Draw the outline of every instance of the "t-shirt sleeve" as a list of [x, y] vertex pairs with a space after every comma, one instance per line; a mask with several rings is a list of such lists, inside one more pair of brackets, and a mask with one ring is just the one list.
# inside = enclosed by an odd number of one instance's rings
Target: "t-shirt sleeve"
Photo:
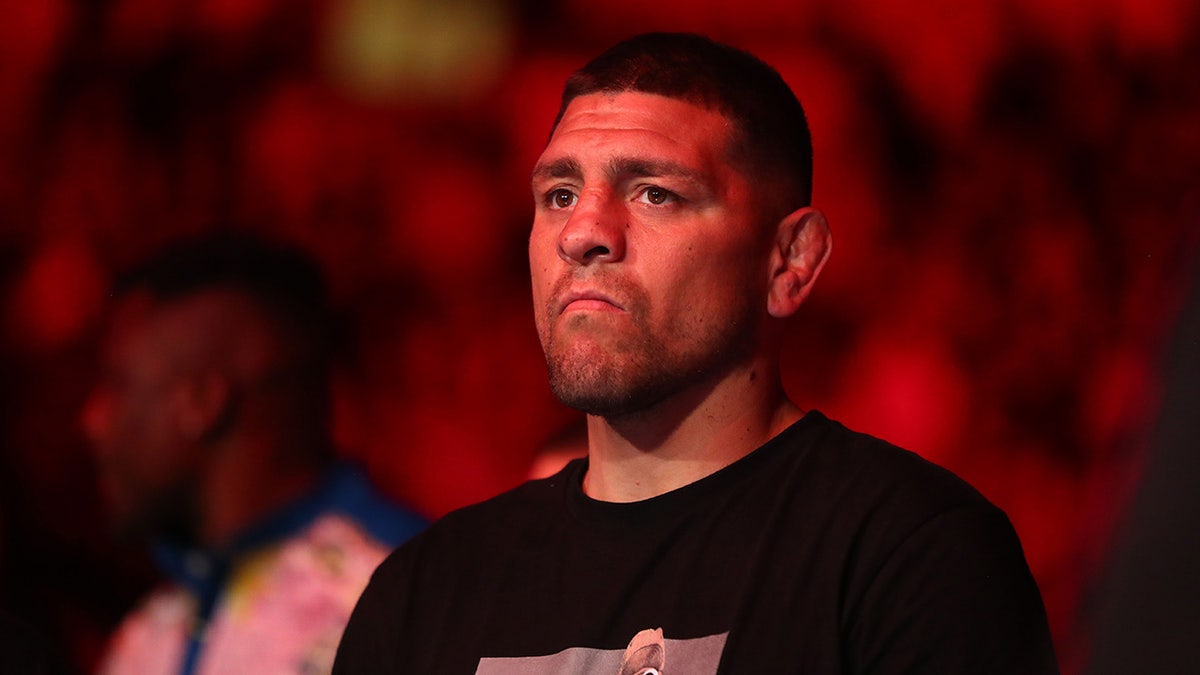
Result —
[[377, 568], [355, 607], [341, 639], [332, 671], [334, 675], [364, 675], [400, 672], [399, 663], [400, 638], [405, 634], [403, 627], [403, 610], [406, 605], [406, 590], [411, 558], [411, 544], [394, 552]]
[[896, 673], [1027, 675], [1053, 674], [1058, 672], [1042, 599], [1027, 565], [1018, 538], [1004, 513], [993, 507], [963, 506], [941, 513], [919, 526], [886, 556], [846, 616], [852, 672], [885, 675]]

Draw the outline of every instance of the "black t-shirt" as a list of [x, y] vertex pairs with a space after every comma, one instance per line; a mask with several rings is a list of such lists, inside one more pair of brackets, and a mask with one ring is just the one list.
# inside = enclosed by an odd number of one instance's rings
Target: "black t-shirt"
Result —
[[456, 511], [391, 555], [377, 571], [354, 612], [339, 649], [334, 673], [636, 673], [651, 667], [669, 675], [715, 673], [1054, 673], [1056, 667], [1042, 602], [1007, 517], [953, 474], [880, 440], [852, 432], [814, 411], [749, 455], [702, 480], [635, 504], [590, 500], [580, 488], [587, 460], [576, 460], [554, 477], [529, 483], [487, 502]]

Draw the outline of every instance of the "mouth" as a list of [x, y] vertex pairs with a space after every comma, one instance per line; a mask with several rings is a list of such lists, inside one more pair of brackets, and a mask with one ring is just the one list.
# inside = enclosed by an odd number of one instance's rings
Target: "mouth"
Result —
[[579, 290], [566, 293], [559, 297], [556, 303], [559, 315], [577, 311], [625, 311], [624, 306], [609, 295], [599, 291], [591, 290]]

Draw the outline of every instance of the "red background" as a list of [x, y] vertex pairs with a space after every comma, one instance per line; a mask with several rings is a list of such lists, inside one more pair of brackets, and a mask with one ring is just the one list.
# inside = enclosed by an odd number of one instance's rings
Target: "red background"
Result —
[[338, 435], [347, 455], [364, 461], [383, 488], [433, 517], [521, 481], [538, 446], [578, 418], [550, 397], [532, 322], [524, 247], [532, 209], [526, 177], [546, 137], [565, 75], [615, 40], [648, 29], [695, 30], [749, 49], [777, 67], [808, 108], [816, 150], [815, 204], [828, 212], [835, 235], [835, 253], [810, 302], [793, 323], [785, 357], [787, 385], [797, 402], [912, 449], [960, 473], [1010, 514], [1046, 601], [1064, 672], [1076, 672], [1086, 643], [1089, 597], [1115, 522], [1136, 479], [1147, 424], [1154, 417], [1158, 360], [1200, 233], [1200, 11], [1188, 0], [843, 2], [696, 3], [690, 0], [454, 0], [108, 0], [0, 0], [0, 561], [3, 604], [55, 636], [78, 666], [90, 669], [106, 632], [153, 576], [137, 553], [116, 548], [103, 530], [77, 413], [91, 380], [107, 276], [175, 235], [225, 225], [260, 229], [302, 244], [322, 261], [344, 320], [347, 344], [338, 380]]

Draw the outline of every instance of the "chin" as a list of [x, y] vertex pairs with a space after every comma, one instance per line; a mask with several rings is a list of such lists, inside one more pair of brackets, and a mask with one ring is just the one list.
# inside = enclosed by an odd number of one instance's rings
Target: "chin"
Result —
[[632, 397], [606, 392], [597, 392], [591, 391], [583, 392], [553, 388], [556, 396], [564, 405], [578, 410], [590, 415], [607, 418], [618, 417], [628, 414], [640, 408], [638, 402]]
[[675, 386], [673, 379], [660, 377], [650, 369], [645, 367], [603, 368], [592, 361], [583, 366], [571, 368], [565, 364], [550, 364], [550, 382], [553, 393], [563, 404], [591, 415], [608, 418], [619, 417], [648, 409], [662, 400]]

